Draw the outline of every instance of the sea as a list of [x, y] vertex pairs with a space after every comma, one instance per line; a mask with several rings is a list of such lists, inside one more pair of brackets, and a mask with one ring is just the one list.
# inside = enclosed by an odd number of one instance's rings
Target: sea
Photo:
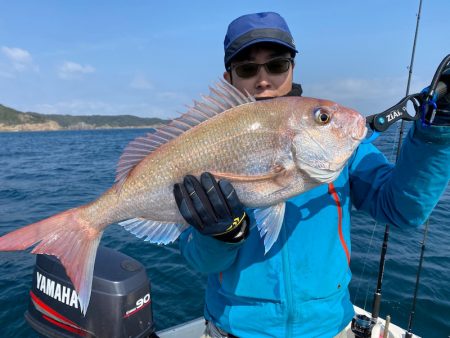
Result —
[[[73, 207], [92, 201], [113, 184], [116, 164], [125, 146], [132, 140], [153, 130], [141, 129], [111, 129], [106, 130], [33, 132], [10, 132], [0, 133], [0, 235]], [[411, 312], [421, 249], [425, 245], [424, 256], [411, 331], [423, 337], [450, 337], [450, 190], [448, 186], [430, 218], [428, 233], [424, 244], [424, 227], [411, 229], [401, 229], [391, 226], [382, 289], [381, 316], [391, 315], [391, 322], [407, 329]], [[166, 246], [153, 245], [136, 238], [115, 223], [106, 229], [101, 244], [130, 256], [141, 262], [145, 267], [151, 283], [153, 312], [156, 329], [160, 330], [202, 316], [204, 300], [205, 276], [190, 268], [179, 253], [177, 242]], [[0, 252], [0, 337], [38, 337], [23, 318], [29, 303], [29, 295], [35, 256], [27, 252]], [[353, 277], [350, 287], [352, 301], [357, 305], [371, 311], [373, 294], [376, 288], [380, 255], [385, 225], [376, 223], [363, 212], [353, 211], [351, 266]], [[398, 128], [392, 128], [377, 139], [376, 144], [391, 161], [395, 161], [398, 133]]]

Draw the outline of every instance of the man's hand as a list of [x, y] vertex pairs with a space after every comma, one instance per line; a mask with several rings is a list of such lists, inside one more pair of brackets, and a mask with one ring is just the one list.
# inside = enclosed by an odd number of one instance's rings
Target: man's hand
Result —
[[180, 212], [187, 222], [193, 226], [201, 233], [205, 235], [209, 235], [221, 241], [234, 243], [239, 242], [248, 236], [249, 228], [249, 219], [231, 183], [226, 180], [216, 181], [212, 174], [205, 172], [200, 176], [200, 183], [193, 175], [188, 175], [184, 177], [183, 183], [178, 183], [174, 185], [174, 195]]
[[445, 83], [447, 87], [447, 94], [445, 95], [436, 102], [437, 107], [436, 110], [436, 114], [435, 119], [432, 124], [437, 125], [446, 126], [450, 126], [450, 67], [444, 70], [439, 80], [439, 82]]

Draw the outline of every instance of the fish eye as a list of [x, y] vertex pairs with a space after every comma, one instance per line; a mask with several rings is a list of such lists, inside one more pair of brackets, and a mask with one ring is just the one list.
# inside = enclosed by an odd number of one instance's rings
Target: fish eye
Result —
[[330, 113], [324, 109], [322, 108], [317, 108], [314, 113], [314, 116], [317, 123], [322, 124], [326, 124], [330, 121], [331, 117]]

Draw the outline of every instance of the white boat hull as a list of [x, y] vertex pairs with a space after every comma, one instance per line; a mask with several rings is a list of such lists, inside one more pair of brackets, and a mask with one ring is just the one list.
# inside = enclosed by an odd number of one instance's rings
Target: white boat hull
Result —
[[[205, 320], [201, 317], [185, 323], [157, 332], [157, 335], [161, 338], [199, 338], [203, 333], [205, 325]], [[405, 330], [395, 324], [389, 323], [388, 329], [389, 331], [388, 338], [405, 338]], [[372, 338], [383, 338], [384, 328], [386, 323], [384, 319], [379, 318], [372, 331]], [[356, 314], [364, 314], [369, 317], [371, 314], [358, 307], [354, 306]], [[347, 338], [354, 338], [354, 335], [349, 324], [346, 328], [347, 332]], [[416, 338], [420, 338], [419, 336], [413, 335]]]

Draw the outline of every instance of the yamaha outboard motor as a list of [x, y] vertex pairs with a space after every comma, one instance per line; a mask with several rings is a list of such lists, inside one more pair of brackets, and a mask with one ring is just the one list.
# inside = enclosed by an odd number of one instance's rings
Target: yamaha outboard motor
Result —
[[31, 299], [25, 317], [31, 327], [44, 337], [61, 338], [85, 337], [132, 338], [157, 337], [154, 331], [151, 302], [150, 285], [143, 265], [137, 261], [117, 251], [100, 246], [98, 250], [95, 265], [91, 297], [86, 316], [82, 315], [78, 300], [78, 296], [58, 259], [53, 256], [41, 255], [37, 256], [30, 295]]

